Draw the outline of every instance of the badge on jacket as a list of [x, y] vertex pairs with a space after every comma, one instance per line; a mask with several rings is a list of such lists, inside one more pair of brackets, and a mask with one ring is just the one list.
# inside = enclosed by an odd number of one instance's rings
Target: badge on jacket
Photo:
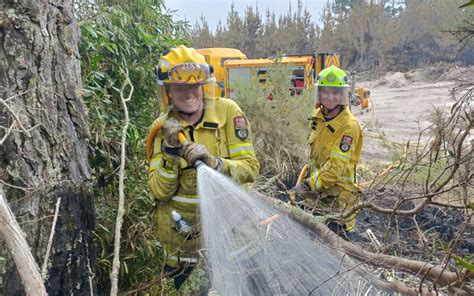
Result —
[[247, 139], [249, 135], [246, 118], [242, 116], [238, 116], [233, 118], [234, 124], [236, 137], [243, 141]]
[[342, 138], [340, 145], [340, 147], [341, 151], [345, 152], [349, 151], [350, 148], [352, 143], [353, 138], [349, 136], [345, 135]]

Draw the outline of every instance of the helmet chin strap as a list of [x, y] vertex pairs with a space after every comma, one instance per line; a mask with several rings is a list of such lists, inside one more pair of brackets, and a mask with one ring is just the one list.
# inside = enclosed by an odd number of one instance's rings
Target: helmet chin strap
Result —
[[190, 117], [196, 113], [199, 109], [195, 111], [190, 113], [188, 112], [180, 111], [178, 112], [188, 117]]

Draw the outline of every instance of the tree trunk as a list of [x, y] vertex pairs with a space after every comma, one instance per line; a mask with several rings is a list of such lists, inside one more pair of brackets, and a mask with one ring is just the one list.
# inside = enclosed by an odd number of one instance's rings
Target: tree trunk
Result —
[[[0, 0], [0, 36], [2, 43], [0, 50], [0, 91], [3, 102], [0, 106], [0, 142], [12, 126], [11, 132], [0, 147], [0, 184], [17, 219], [24, 232], [37, 264], [41, 267], [44, 259], [57, 199], [61, 198], [60, 208], [47, 269], [46, 285], [49, 295], [89, 295], [94, 292], [95, 250], [92, 240], [92, 233], [95, 223], [95, 214], [91, 188], [91, 174], [88, 162], [88, 116], [81, 98], [82, 85], [78, 50], [79, 30], [72, 13], [72, 1], [22, 0]], [[11, 254], [0, 236], [0, 257], [7, 258], [5, 271], [0, 265], [0, 295], [24, 295], [24, 290], [11, 258]]]

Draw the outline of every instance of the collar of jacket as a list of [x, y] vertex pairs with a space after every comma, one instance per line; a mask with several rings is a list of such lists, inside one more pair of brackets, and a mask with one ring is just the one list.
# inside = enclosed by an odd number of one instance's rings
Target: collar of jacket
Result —
[[[344, 121], [345, 118], [350, 117], [351, 113], [351, 112], [348, 105], [346, 105], [340, 113], [329, 122], [338, 121]], [[315, 108], [314, 110], [313, 108], [312, 116], [311, 114], [312, 119], [316, 119], [316, 118], [322, 121], [326, 121], [325, 120], [324, 116], [321, 110], [321, 108]]]
[[349, 106], [345, 106], [343, 110], [335, 117], [331, 120], [330, 121], [326, 121], [323, 114], [319, 108], [314, 109], [312, 113], [312, 119], [323, 124], [333, 133], [334, 133], [342, 127], [349, 121], [352, 114], [349, 108]]
[[[209, 100], [205, 99], [205, 104], [204, 115], [202, 119], [193, 129], [196, 130], [201, 128], [210, 129], [217, 129], [222, 127], [225, 123], [226, 118], [226, 114], [225, 110], [218, 110], [221, 105], [220, 98]], [[186, 120], [182, 119], [176, 111], [172, 111], [168, 114], [172, 116], [170, 117], [176, 118], [182, 127], [193, 126], [189, 123]]]

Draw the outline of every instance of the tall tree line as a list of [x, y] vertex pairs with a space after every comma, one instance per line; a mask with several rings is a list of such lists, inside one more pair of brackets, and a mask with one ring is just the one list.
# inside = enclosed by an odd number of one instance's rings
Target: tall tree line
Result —
[[249, 57], [273, 56], [279, 54], [291, 54], [315, 52], [339, 52], [343, 59], [343, 66], [361, 69], [373, 68], [390, 69], [410, 68], [437, 62], [460, 62], [467, 64], [474, 64], [474, 52], [472, 43], [461, 49], [458, 42], [448, 30], [457, 24], [474, 17], [472, 10], [458, 10], [459, 5], [464, 1], [422, 0], [418, 1], [400, 0], [329, 0], [320, 13], [319, 24], [312, 21], [312, 13], [304, 8], [302, 0], [299, 0], [295, 11], [291, 9], [285, 14], [277, 17], [274, 12], [268, 10], [262, 14], [257, 7], [247, 7], [243, 15], [239, 14], [233, 5], [227, 15], [225, 23], [220, 21], [215, 29], [211, 29], [204, 17], [193, 25], [190, 36], [194, 47], [227, 47], [238, 48]]

